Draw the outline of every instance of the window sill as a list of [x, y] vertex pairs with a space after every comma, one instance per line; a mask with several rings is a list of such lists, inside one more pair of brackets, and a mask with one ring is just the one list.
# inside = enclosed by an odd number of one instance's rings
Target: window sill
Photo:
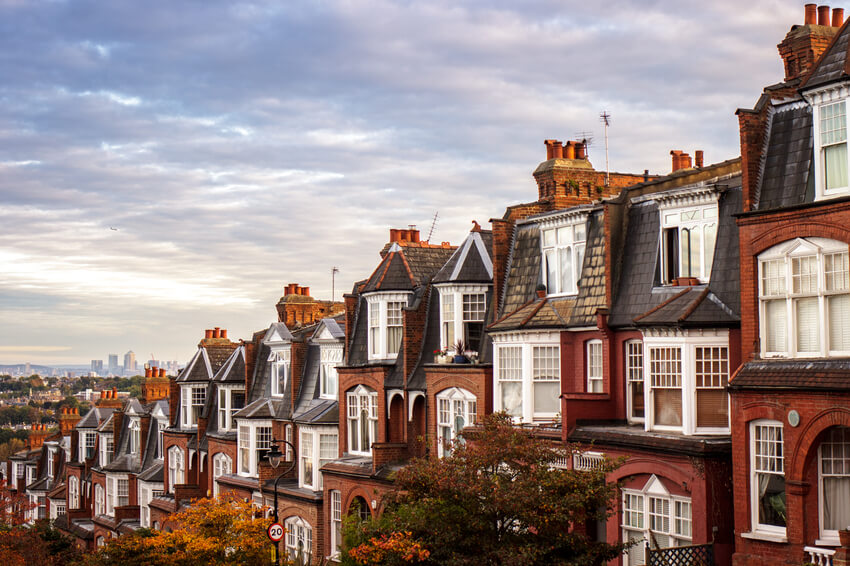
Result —
[[747, 539], [763, 541], [767, 542], [784, 543], [788, 542], [787, 536], [782, 534], [759, 531], [754, 531], [748, 532], [741, 533], [741, 537]]
[[814, 544], [819, 547], [837, 547], [842, 546], [838, 538], [826, 538], [824, 539], [817, 539]]
[[561, 398], [569, 400], [590, 400], [601, 401], [610, 400], [610, 394], [604, 392], [598, 393], [578, 392], [573, 393], [565, 393], [561, 395]]

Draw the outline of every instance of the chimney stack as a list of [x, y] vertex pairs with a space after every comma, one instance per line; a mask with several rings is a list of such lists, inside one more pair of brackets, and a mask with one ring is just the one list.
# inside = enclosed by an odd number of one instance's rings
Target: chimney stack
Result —
[[806, 74], [830, 44], [838, 29], [843, 22], [844, 16], [843, 9], [837, 8], [833, 10], [830, 21], [830, 6], [817, 6], [811, 3], [805, 5], [804, 25], [794, 25], [786, 35], [782, 42], [777, 46], [785, 68], [785, 82], [800, 78]]

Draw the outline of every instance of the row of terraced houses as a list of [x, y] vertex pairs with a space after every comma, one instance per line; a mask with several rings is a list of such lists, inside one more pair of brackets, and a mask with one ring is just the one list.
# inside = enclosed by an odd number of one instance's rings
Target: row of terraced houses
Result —
[[[277, 319], [268, 328], [235, 342], [220, 328], [206, 331], [189, 363], [175, 377], [158, 368], [147, 369], [142, 399], [120, 400], [108, 390], [88, 413], [62, 412], [59, 431], [34, 428], [29, 447], [4, 465], [2, 474], [34, 503], [31, 519], [46, 517], [88, 549], [141, 527], [169, 529], [167, 516], [199, 497], [229, 492], [271, 506], [278, 472], [264, 456], [276, 438], [293, 443], [283, 456], [295, 466], [276, 488], [287, 553], [315, 565], [338, 555], [344, 515], [378, 516], [395, 471], [413, 456], [443, 457], [458, 434], [490, 412], [507, 411], [518, 425], [570, 448], [558, 466], [587, 470], [604, 458], [626, 458], [609, 479], [622, 487], [609, 521], [584, 526], [589, 535], [607, 541], [644, 539], [661, 548], [711, 544], [716, 565], [841, 564], [844, 552], [838, 533], [850, 525], [850, 199], [847, 106], [850, 95], [850, 30], [840, 9], [806, 5], [803, 24], [794, 25], [778, 47], [786, 69], [783, 82], [765, 88], [753, 109], [739, 109], [741, 157], [706, 166], [702, 152], [673, 151], [670, 175], [604, 173], [593, 168], [582, 142], [546, 140], [546, 158], [533, 172], [537, 192], [532, 202], [511, 206], [485, 230], [477, 222], [458, 245], [422, 241], [416, 229], [391, 230], [375, 268], [338, 303], [312, 299], [309, 289], [290, 283], [277, 306]], [[611, 564], [645, 564], [645, 545], [638, 543]], [[453, 363], [452, 355], [466, 353], [471, 363]]]

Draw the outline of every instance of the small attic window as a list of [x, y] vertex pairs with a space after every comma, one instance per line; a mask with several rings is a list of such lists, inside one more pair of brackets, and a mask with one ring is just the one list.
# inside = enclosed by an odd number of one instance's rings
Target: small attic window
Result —
[[548, 295], [569, 295], [578, 293], [578, 281], [580, 277], [582, 268], [586, 242], [586, 230], [585, 225], [586, 217], [582, 217], [576, 221], [565, 224], [541, 227], [541, 238], [542, 268], [545, 279]]
[[818, 198], [825, 198], [848, 193], [848, 163], [846, 101], [840, 101], [819, 106], [817, 126], [819, 131], [816, 138], [819, 146], [819, 154], [820, 178], [818, 184]]
[[665, 209], [661, 211], [662, 232], [661, 236], [660, 253], [661, 280], [665, 284], [674, 284], [678, 278], [696, 278], [702, 283], [708, 282], [710, 276], [713, 260], [717, 229], [718, 208], [716, 202], [705, 206], [692, 206], [675, 209]]

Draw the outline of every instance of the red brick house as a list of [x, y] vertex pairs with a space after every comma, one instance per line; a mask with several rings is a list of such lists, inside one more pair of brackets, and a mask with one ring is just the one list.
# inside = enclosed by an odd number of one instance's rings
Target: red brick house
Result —
[[767, 87], [753, 110], [738, 110], [741, 132], [744, 202], [737, 220], [740, 231], [740, 256], [743, 365], [731, 381], [735, 511], [736, 565], [799, 564], [805, 560], [825, 564], [839, 544], [837, 531], [850, 525], [850, 388], [850, 285], [848, 281], [848, 244], [850, 240], [850, 195], [847, 150], [848, 49], [850, 30], [843, 20], [843, 10], [806, 5], [805, 24], [793, 26], [779, 47], [786, 73], [783, 83]]

